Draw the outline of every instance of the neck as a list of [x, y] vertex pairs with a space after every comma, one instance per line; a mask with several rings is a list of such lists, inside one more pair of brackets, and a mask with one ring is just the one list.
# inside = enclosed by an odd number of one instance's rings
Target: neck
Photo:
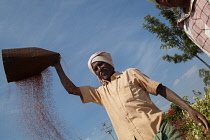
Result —
[[115, 72], [114, 70], [112, 74], [109, 78], [108, 81], [111, 82], [111, 78]]

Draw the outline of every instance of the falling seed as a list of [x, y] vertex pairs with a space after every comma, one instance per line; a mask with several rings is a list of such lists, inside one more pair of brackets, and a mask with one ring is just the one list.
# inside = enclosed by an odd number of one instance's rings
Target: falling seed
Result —
[[52, 82], [51, 84], [52, 78], [51, 73], [47, 68], [42, 74], [17, 82], [16, 81], [18, 99], [19, 99], [20, 110], [21, 116], [20, 115], [21, 124], [25, 129], [27, 134], [30, 134], [34, 140], [62, 140], [69, 139], [73, 136], [72, 135], [66, 128], [63, 123], [59, 118], [55, 111], [53, 97], [52, 99], [52, 94], [51, 90]]

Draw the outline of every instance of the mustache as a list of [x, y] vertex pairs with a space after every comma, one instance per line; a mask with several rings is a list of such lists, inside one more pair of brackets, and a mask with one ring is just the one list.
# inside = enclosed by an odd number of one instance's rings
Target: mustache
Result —
[[100, 72], [99, 71], [100, 76], [104, 76], [102, 74], [103, 72], [109, 70], [106, 68], [102, 68]]

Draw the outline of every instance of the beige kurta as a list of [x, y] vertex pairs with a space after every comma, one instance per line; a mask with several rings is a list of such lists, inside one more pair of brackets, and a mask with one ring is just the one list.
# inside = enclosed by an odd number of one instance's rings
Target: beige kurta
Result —
[[111, 82], [107, 82], [106, 84], [99, 87], [95, 88], [88, 86], [84, 86], [80, 87], [83, 103], [93, 102], [98, 104], [104, 106], [109, 116], [119, 140], [134, 140], [134, 136], [138, 140], [152, 140], [155, 135], [159, 129], [163, 118], [163, 112], [155, 106], [155, 105], [151, 100], [149, 94], [157, 95], [156, 90], [160, 83], [154, 81], [150, 79], [145, 75], [138, 70], [131, 67], [122, 73], [116, 72], [111, 78]]

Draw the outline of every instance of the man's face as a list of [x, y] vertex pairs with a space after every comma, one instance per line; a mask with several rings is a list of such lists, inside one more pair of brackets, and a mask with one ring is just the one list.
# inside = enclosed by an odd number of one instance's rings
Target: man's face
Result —
[[182, 5], [183, 1], [184, 0], [156, 0], [158, 4], [159, 3], [161, 5], [168, 7], [177, 7]]
[[114, 67], [107, 63], [101, 61], [97, 61], [91, 64], [93, 69], [93, 70], [97, 76], [101, 79], [110, 81], [111, 76], [114, 74]]

